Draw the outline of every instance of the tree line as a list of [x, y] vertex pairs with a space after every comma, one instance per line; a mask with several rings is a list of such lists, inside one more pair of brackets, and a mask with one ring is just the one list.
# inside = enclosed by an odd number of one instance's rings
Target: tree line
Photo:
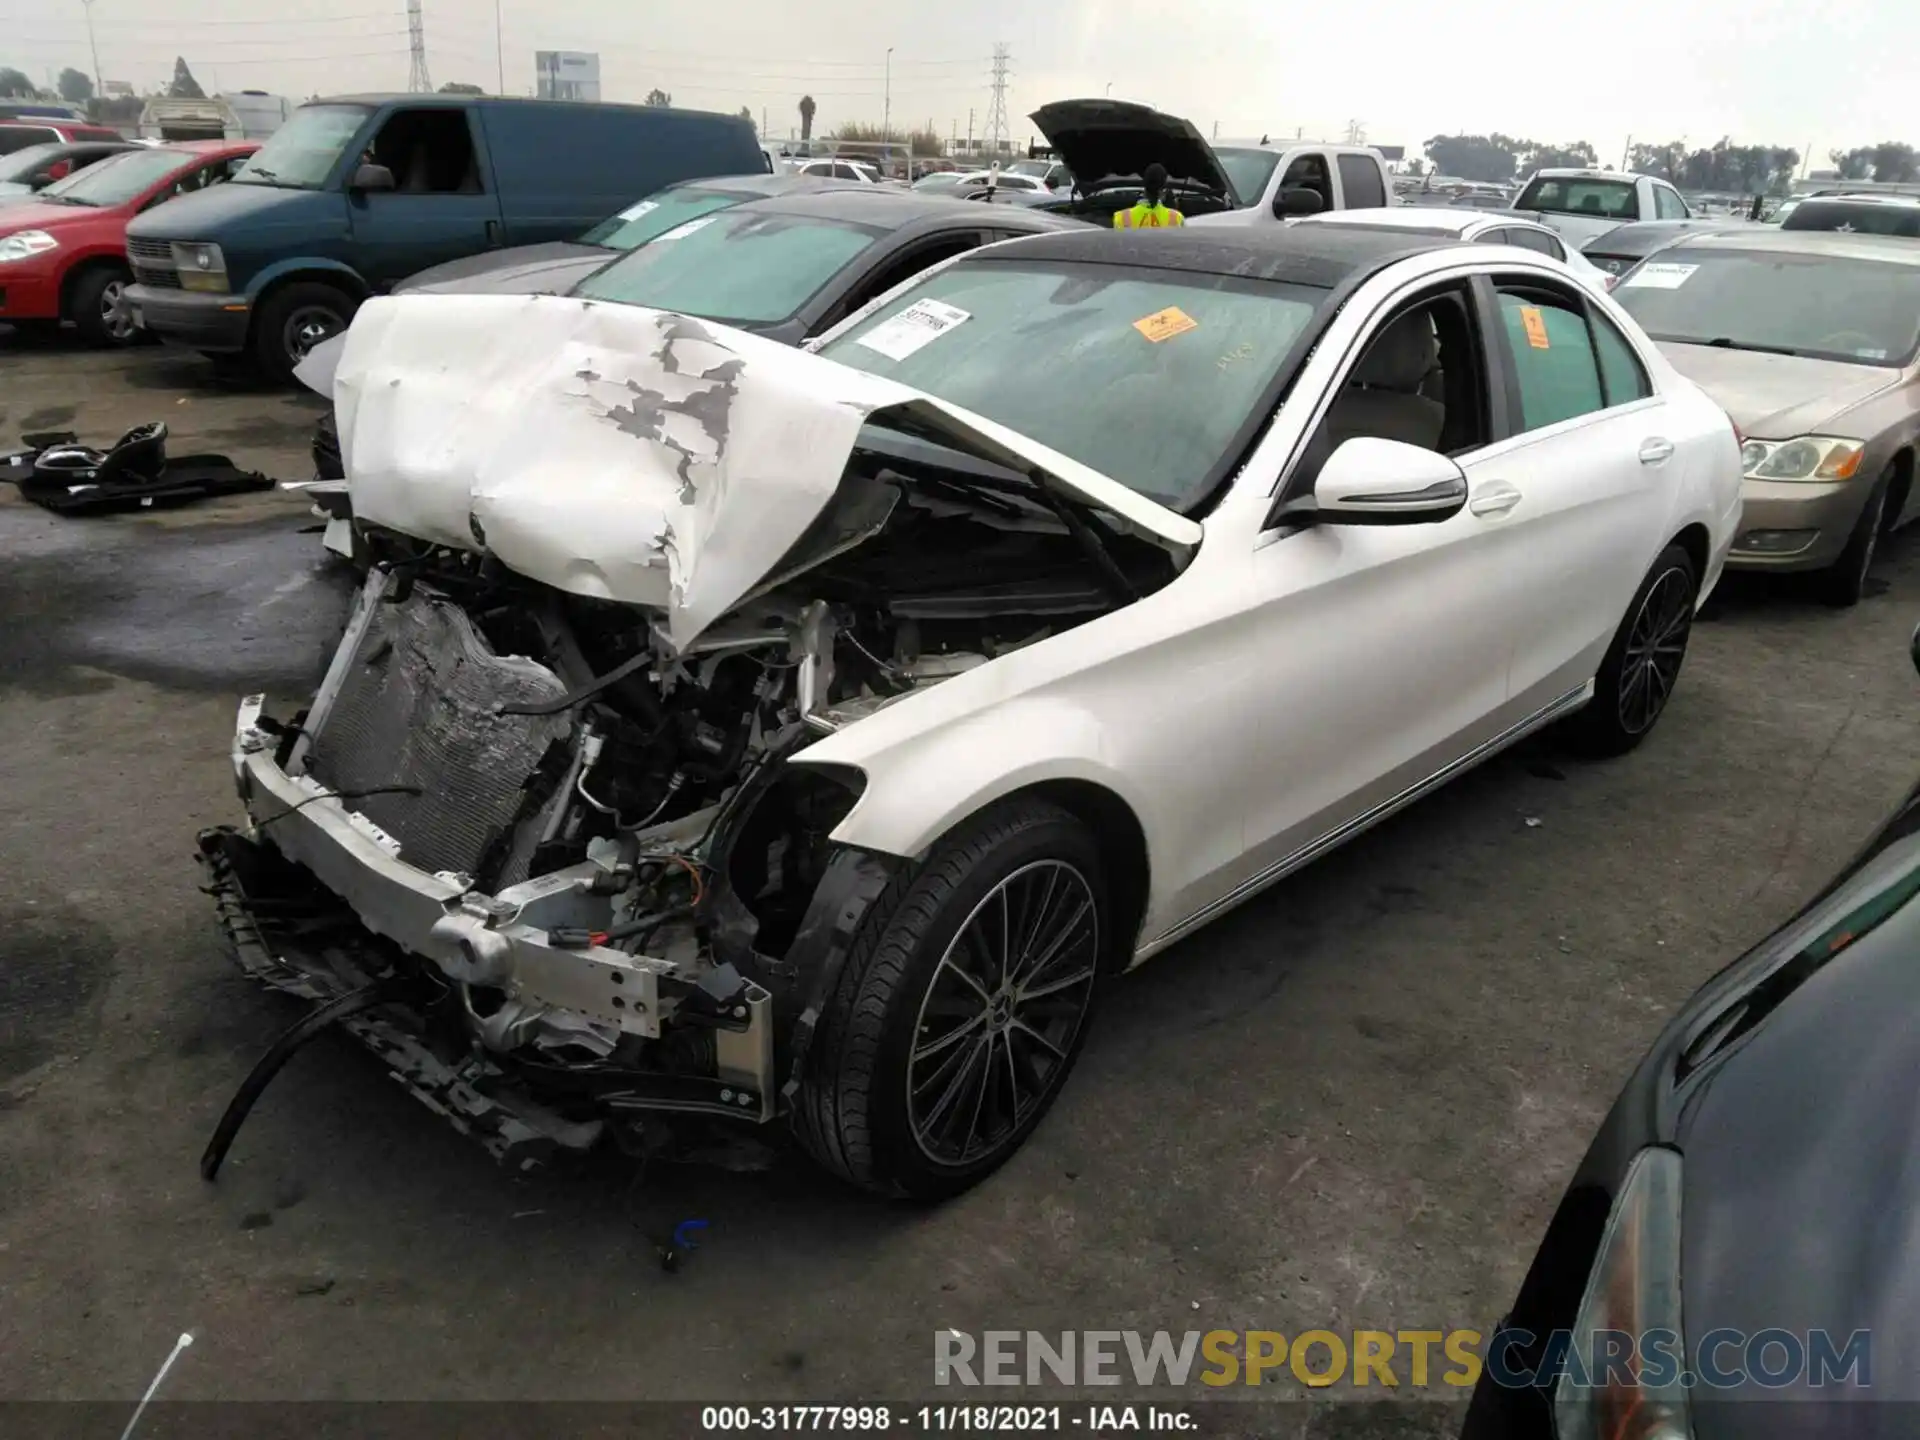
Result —
[[[1630, 144], [1627, 159], [1628, 170], [1660, 177], [1683, 189], [1735, 193], [1785, 193], [1802, 160], [1799, 149], [1773, 145], [1738, 145], [1724, 137], [1713, 145], [1690, 148], [1680, 141]], [[1432, 171], [1478, 182], [1501, 183], [1546, 167], [1601, 168], [1597, 153], [1590, 143], [1546, 144], [1496, 133], [1489, 135], [1438, 135], [1427, 140], [1423, 148]], [[1829, 152], [1828, 159], [1841, 179], [1898, 182], [1920, 181], [1920, 153], [1910, 144], [1890, 141]]]

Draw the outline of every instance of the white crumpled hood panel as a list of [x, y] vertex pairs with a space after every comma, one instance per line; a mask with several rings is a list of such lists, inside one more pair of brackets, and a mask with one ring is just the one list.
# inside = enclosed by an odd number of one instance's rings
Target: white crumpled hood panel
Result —
[[[667, 610], [671, 637], [682, 646], [749, 592], [813, 521], [833, 495], [864, 416], [909, 391], [840, 367], [824, 366], [783, 346], [663, 312], [549, 296], [449, 295], [370, 300], [357, 314], [333, 380], [342, 451], [356, 517], [440, 544], [490, 551], [521, 574], [572, 593], [654, 606]], [[835, 392], [823, 391], [821, 369], [834, 372]]]
[[673, 644], [684, 648], [758, 585], [832, 499], [865, 418], [885, 406], [909, 407], [982, 454], [1023, 457], [1127, 523], [1179, 548], [1197, 544], [1200, 527], [1048, 448], [906, 387], [727, 327], [662, 312], [551, 295], [417, 295], [369, 300], [356, 315], [332, 378], [341, 449], [356, 518], [440, 544], [490, 551], [510, 569], [567, 592], [663, 608]]

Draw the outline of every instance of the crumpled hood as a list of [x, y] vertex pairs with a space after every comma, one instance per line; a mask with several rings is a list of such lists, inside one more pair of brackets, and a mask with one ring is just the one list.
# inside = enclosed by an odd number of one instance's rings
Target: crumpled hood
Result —
[[1698, 385], [1727, 412], [1745, 435], [1769, 439], [1786, 439], [1809, 433], [1832, 433], [1858, 439], [1837, 416], [1900, 381], [1901, 371], [1888, 367], [1670, 342], [1659, 342], [1660, 351], [1679, 372]]
[[834, 497], [863, 423], [883, 410], [906, 412], [958, 450], [1022, 470], [1037, 468], [1124, 526], [1183, 555], [1199, 543], [1201, 526], [1022, 435], [914, 390], [789, 347], [704, 321], [641, 308], [558, 296], [426, 295], [372, 299], [360, 308], [338, 357], [332, 389], [355, 517], [432, 542], [492, 554], [510, 569], [566, 592], [661, 608], [673, 643], [682, 649], [757, 588]]

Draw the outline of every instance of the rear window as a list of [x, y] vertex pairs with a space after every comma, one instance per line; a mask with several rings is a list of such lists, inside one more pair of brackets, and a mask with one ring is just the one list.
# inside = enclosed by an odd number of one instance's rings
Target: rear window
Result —
[[1853, 203], [1811, 200], [1796, 207], [1780, 224], [1783, 231], [1839, 231], [1920, 239], [1920, 205]]
[[1636, 219], [1635, 186], [1629, 182], [1609, 180], [1561, 177], [1557, 178], [1535, 178], [1514, 203], [1512, 208], [1544, 212], [1591, 216], [1597, 218]]
[[885, 233], [878, 228], [824, 218], [777, 213], [743, 207], [691, 219], [595, 272], [572, 291], [575, 295], [666, 310], [736, 324], [774, 324], [792, 317], [841, 270]]

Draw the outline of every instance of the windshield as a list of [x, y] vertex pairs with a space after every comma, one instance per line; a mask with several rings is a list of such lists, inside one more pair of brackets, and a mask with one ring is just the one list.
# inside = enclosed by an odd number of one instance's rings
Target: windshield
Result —
[[596, 225], [580, 237], [580, 242], [622, 252], [629, 251], [691, 220], [738, 205], [756, 197], [750, 194], [728, 193], [709, 190], [673, 188], [659, 192], [630, 206]]
[[265, 143], [234, 178], [234, 183], [271, 185], [284, 188], [319, 189], [334, 170], [345, 149], [373, 111], [369, 107], [354, 105], [310, 105], [299, 108]]
[[963, 261], [924, 280], [820, 349], [820, 353], [844, 364], [904, 383], [1020, 431], [1167, 506], [1182, 510], [1202, 498], [1219, 466], [1269, 389], [1293, 343], [1325, 297], [1324, 290], [1216, 276], [1088, 265]]
[[1825, 255], [1750, 250], [1680, 249], [1664, 250], [1629, 274], [1612, 294], [1655, 340], [1774, 351], [1874, 365], [1904, 365], [1920, 341], [1920, 265]]
[[174, 149], [150, 148], [124, 153], [78, 171], [40, 191], [40, 199], [61, 203], [93, 207], [112, 207], [132, 200], [177, 171], [194, 158], [193, 153]]
[[693, 219], [595, 272], [574, 289], [572, 294], [666, 310], [736, 324], [773, 324], [794, 316], [836, 273], [885, 233], [876, 227], [742, 207]]
[[1512, 208], [1546, 212], [1592, 216], [1599, 218], [1636, 219], [1635, 186], [1626, 181], [1573, 178], [1535, 178], [1514, 203]]
[[1280, 157], [1279, 153], [1259, 148], [1219, 148], [1214, 151], [1242, 204], [1253, 205], [1263, 194]]

